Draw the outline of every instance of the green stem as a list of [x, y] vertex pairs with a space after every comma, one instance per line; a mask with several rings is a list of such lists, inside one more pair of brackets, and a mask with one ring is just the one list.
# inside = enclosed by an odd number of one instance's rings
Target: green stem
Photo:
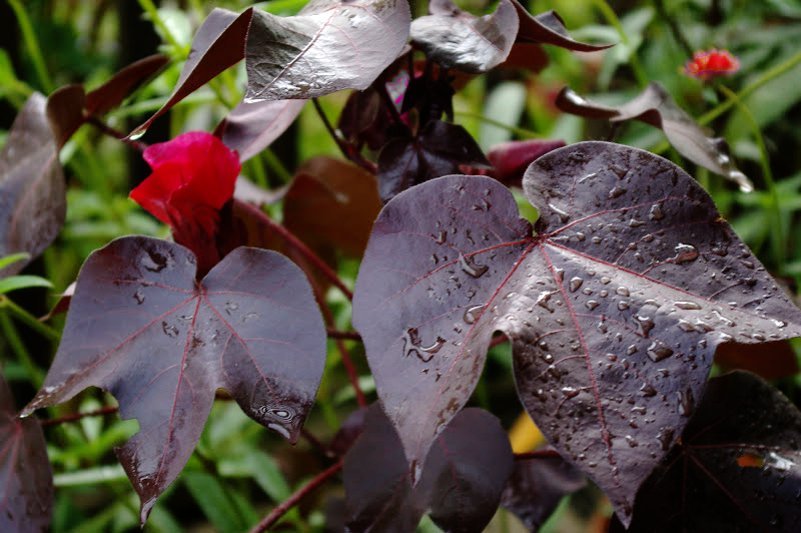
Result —
[[772, 235], [776, 237], [771, 239], [774, 259], [778, 268], [782, 268], [785, 260], [784, 245], [784, 231], [781, 213], [781, 201], [779, 193], [770, 165], [769, 155], [764, 141], [764, 137], [757, 121], [748, 107], [737, 94], [721, 84], [719, 88], [722, 93], [726, 95], [727, 99], [733, 101], [751, 127], [760, 155], [760, 164], [765, 182], [768, 189], [770, 201], [770, 208], [774, 227]]
[[31, 382], [38, 390], [44, 381], [44, 372], [36, 365], [15, 328], [11, 320], [6, 312], [0, 311], [0, 329], [2, 329], [6, 341], [21, 363], [26, 369]]
[[[608, 3], [604, 0], [593, 0], [594, 4], [609, 24], [615, 28], [621, 40], [621, 44], [629, 48], [631, 43], [622, 24], [614, 11]], [[640, 87], [644, 87], [648, 85], [649, 81], [648, 77], [644, 69], [637, 56], [636, 50], [632, 49], [629, 61], [630, 65]]]
[[268, 148], [263, 150], [261, 154], [268, 168], [279, 178], [282, 183], [289, 183], [292, 179], [292, 175], [283, 163], [271, 149]]
[[41, 322], [26, 310], [15, 303], [6, 296], [0, 296], [0, 310], [5, 310], [17, 319], [44, 337], [57, 343], [60, 339], [60, 333], [52, 328]]
[[18, 22], [26, 48], [31, 58], [33, 65], [38, 77], [43, 91], [49, 93], [53, 90], [54, 86], [47, 70], [45, 62], [34, 31], [32, 25], [23, 5], [19, 0], [8, 0], [10, 6], [14, 12]]
[[152, 0], [139, 0], [139, 3], [142, 8], [147, 14], [151, 21], [161, 32], [168, 43], [174, 48], [176, 52], [180, 52], [185, 58], [188, 54], [188, 52], [177, 40], [161, 17], [156, 6]]
[[533, 131], [506, 124], [480, 114], [466, 111], [455, 111], [454, 116], [478, 120], [515, 134], [523, 138], [540, 138], [543, 136]]

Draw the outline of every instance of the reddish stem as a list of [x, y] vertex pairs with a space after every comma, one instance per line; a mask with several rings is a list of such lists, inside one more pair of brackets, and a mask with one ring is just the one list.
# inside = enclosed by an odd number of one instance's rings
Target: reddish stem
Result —
[[359, 333], [355, 332], [345, 331], [341, 331], [334, 329], [328, 329], [327, 332], [328, 337], [334, 339], [342, 339], [363, 342], [363, 340]]
[[300, 253], [335, 286], [350, 300], [353, 300], [353, 295], [349, 288], [342, 281], [334, 270], [327, 264], [313, 251], [295, 235], [282, 225], [274, 221], [270, 218], [262, 211], [254, 206], [246, 202], [238, 202], [239, 206], [245, 209], [252, 215], [256, 217], [263, 223], [279, 235], [292, 247]]
[[376, 165], [364, 158], [358, 150], [351, 144], [341, 138], [328, 119], [317, 98], [313, 98], [312, 101], [315, 108], [326, 129], [339, 148], [345, 158], [360, 166], [371, 174], [374, 174], [378, 171]]
[[91, 115], [86, 116], [86, 122], [90, 124], [106, 135], [131, 146], [141, 152], [143, 152], [148, 146], [146, 143], [128, 139], [126, 134], [113, 128], [92, 114]]
[[302, 499], [315, 490], [340, 471], [343, 466], [343, 460], [340, 460], [319, 474], [305, 485], [299, 489], [288, 498], [276, 507], [262, 520], [250, 530], [250, 533], [260, 533], [265, 531], [277, 522], [285, 514], [293, 507], [299, 503]]
[[53, 419], [40, 420], [40, 424], [44, 427], [70, 422], [76, 421], [86, 417], [97, 416], [101, 416], [118, 412], [118, 406], [108, 406], [92, 411], [76, 413]]

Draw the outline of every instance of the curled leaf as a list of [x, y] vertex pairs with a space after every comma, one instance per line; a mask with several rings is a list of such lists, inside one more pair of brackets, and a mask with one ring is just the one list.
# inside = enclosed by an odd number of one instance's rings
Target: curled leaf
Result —
[[673, 147], [682, 155], [693, 162], [736, 183], [743, 192], [751, 192], [754, 186], [747, 177], [735, 167], [728, 153], [728, 147], [723, 139], [712, 137], [683, 110], [676, 103], [663, 87], [656, 83], [651, 83], [643, 92], [627, 103], [617, 107], [604, 106], [587, 100], [566, 87], [559, 94], [556, 101], [556, 106], [566, 112], [589, 118], [604, 119], [617, 122], [634, 119], [647, 123], [662, 130]]
[[282, 134], [286, 131], [300, 113], [305, 104], [305, 100], [275, 100], [254, 103], [240, 102], [220, 123], [215, 130], [215, 135], [219, 136], [225, 145], [238, 152], [240, 161], [244, 162], [257, 154], [266, 148]]

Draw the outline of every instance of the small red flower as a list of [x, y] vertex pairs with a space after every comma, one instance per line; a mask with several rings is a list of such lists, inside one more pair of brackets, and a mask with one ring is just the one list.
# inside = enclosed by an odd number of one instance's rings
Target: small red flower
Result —
[[175, 241], [193, 250], [201, 264], [214, 260], [212, 248], [219, 226], [221, 209], [233, 196], [235, 184], [241, 168], [237, 153], [229, 149], [216, 137], [205, 132], [187, 132], [168, 142], [152, 145], [144, 151], [143, 156], [154, 172], [130, 193], [130, 197], [158, 219], [171, 227]]
[[684, 73], [689, 76], [704, 80], [707, 80], [714, 77], [733, 74], [739, 70], [740, 65], [738, 59], [726, 50], [721, 50], [713, 49], [708, 51], [699, 51], [694, 54], [693, 59], [687, 62], [684, 68]]

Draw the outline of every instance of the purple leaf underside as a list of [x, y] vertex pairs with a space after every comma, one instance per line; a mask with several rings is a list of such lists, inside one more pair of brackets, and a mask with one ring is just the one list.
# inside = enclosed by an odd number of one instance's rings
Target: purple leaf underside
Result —
[[[801, 521], [801, 412], [782, 394], [763, 380], [750, 373], [738, 371], [711, 380], [698, 410], [686, 428], [680, 445], [676, 446], [664, 463], [646, 482], [638, 495], [629, 532], [678, 531], [800, 531]], [[619, 525], [613, 525], [612, 531], [622, 531]]]
[[305, 100], [275, 100], [252, 103], [241, 102], [222, 120], [215, 130], [215, 134], [230, 148], [238, 152], [240, 161], [244, 162], [259, 153], [266, 148], [286, 131], [300, 113], [305, 104]]
[[[40, 93], [34, 93], [27, 101], [13, 123], [0, 155], [0, 257], [25, 251], [33, 258], [42, 253], [58, 234], [64, 222], [66, 211], [65, 182], [54, 137], [46, 117], [46, 100]], [[0, 269], [0, 278], [18, 273], [29, 261], [19, 261]]]
[[411, 19], [408, 3], [404, 0], [312, 0], [297, 16], [279, 17], [260, 11], [255, 12], [247, 38], [246, 65], [248, 85], [245, 101], [251, 103], [263, 100], [308, 99], [344, 89], [364, 90], [401, 54], [408, 38]]
[[0, 531], [25, 533], [46, 531], [49, 527], [52, 510], [53, 494], [52, 475], [46, 449], [46, 445], [39, 421], [35, 419], [20, 419], [16, 417], [14, 401], [5, 381], [0, 376]]
[[519, 22], [515, 7], [509, 0], [501, 0], [494, 13], [481, 17], [477, 17], [458, 8], [449, 0], [432, 0], [429, 4], [430, 15], [417, 18], [411, 24], [411, 39], [425, 52], [428, 59], [435, 61], [445, 68], [455, 68], [462, 71], [476, 74], [485, 72], [500, 64], [508, 57], [518, 31]]
[[436, 440], [417, 484], [413, 484], [401, 442], [392, 424], [377, 403], [367, 411], [363, 431], [346, 456], [343, 472], [348, 520], [348, 531], [413, 532], [424, 513], [428, 512], [435, 523], [448, 532], [481, 531], [489, 522], [498, 506], [504, 486], [512, 471], [513, 456], [507, 435], [496, 418], [488, 412], [475, 408], [464, 409]]
[[535, 43], [548, 44], [561, 47], [572, 51], [589, 52], [602, 50], [613, 46], [613, 44], [596, 45], [579, 42], [571, 38], [560, 16], [554, 11], [550, 11], [536, 15], [531, 15], [518, 0], [510, 0], [514, 6], [519, 18], [520, 24], [517, 41], [523, 43]]
[[536, 236], [520, 215], [511, 193], [494, 179], [448, 175], [403, 192], [386, 205], [376, 222], [357, 281], [354, 302], [354, 324], [361, 333], [383, 405], [399, 433], [409, 462], [420, 464], [437, 435], [469, 398], [481, 373], [493, 331], [502, 330], [513, 342], [515, 375], [522, 402], [552, 444], [608, 494], [621, 520], [628, 523], [636, 490], [670, 448], [701, 397], [716, 345], [730, 341], [752, 343], [801, 335], [801, 315], [718, 213], [708, 195], [682, 170], [666, 160], [640, 150], [604, 142], [584, 142], [550, 152], [533, 163], [524, 177], [525, 194], [540, 213]]
[[218, 388], [228, 390], [248, 416], [295, 442], [315, 395], [324, 367], [326, 334], [320, 314], [305, 276], [294, 264], [276, 252], [240, 247], [229, 254], [199, 282], [195, 280], [196, 260], [190, 251], [174, 243], [143, 237], [122, 237], [90, 255], [80, 272], [60, 346], [43, 387], [24, 412], [66, 401], [91, 385], [108, 390], [118, 399], [122, 419], [137, 419], [141, 430], [116, 452], [142, 501], [142, 522], [162, 491], [176, 478], [191, 454], [203, 428]]

